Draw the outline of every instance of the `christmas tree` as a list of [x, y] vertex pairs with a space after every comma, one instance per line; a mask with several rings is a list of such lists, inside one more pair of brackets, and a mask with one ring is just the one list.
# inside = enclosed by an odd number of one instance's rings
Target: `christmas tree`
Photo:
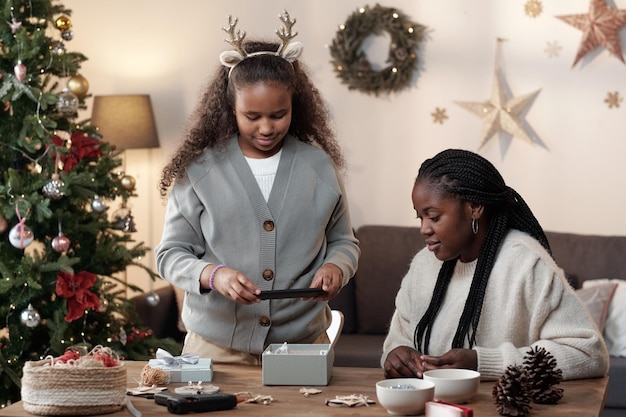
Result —
[[88, 121], [78, 121], [78, 111], [86, 109], [88, 82], [79, 72], [86, 56], [66, 49], [73, 37], [71, 12], [56, 0], [0, 0], [2, 19], [0, 24], [0, 164], [2, 175], [0, 179], [0, 407], [19, 399], [22, 368], [26, 361], [61, 355], [70, 346], [83, 345], [89, 347], [101, 345], [115, 349], [123, 358], [141, 360], [153, 357], [156, 347], [162, 347], [172, 352], [179, 348], [172, 339], [159, 340], [140, 324], [133, 303], [126, 299], [126, 290], [142, 291], [119, 277], [128, 265], [137, 265], [155, 280], [156, 274], [138, 261], [150, 249], [132, 239], [133, 221], [131, 213], [109, 209], [117, 201], [123, 208], [128, 199], [135, 196], [134, 178], [121, 171], [123, 151], [109, 144]]

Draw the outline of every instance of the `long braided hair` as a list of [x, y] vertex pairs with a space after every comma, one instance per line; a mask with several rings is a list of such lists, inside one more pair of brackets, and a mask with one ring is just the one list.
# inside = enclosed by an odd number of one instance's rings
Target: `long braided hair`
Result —
[[[452, 344], [452, 348], [463, 348], [466, 339], [471, 349], [474, 345], [476, 334], [487, 284], [494, 264], [499, 247], [508, 230], [512, 228], [525, 232], [539, 241], [546, 250], [551, 253], [548, 241], [542, 228], [526, 203], [516, 191], [506, 185], [501, 175], [489, 161], [479, 155], [469, 151], [453, 149], [448, 149], [425, 161], [420, 168], [416, 181], [423, 181], [429, 184], [430, 188], [440, 192], [444, 195], [456, 197], [461, 200], [483, 204], [490, 219], [490, 223], [485, 237], [480, 249], [477, 263], [470, 289]], [[427, 354], [433, 324], [443, 301], [455, 267], [457, 259], [444, 261], [439, 273], [430, 304], [414, 331], [414, 342], [418, 351]]]

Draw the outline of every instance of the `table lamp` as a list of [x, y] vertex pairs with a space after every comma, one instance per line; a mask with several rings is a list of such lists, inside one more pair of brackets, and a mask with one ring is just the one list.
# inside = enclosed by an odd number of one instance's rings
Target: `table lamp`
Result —
[[105, 95], [94, 97], [91, 123], [99, 127], [100, 133], [105, 141], [122, 149], [137, 149], [158, 147], [159, 143], [155, 120], [149, 95]]

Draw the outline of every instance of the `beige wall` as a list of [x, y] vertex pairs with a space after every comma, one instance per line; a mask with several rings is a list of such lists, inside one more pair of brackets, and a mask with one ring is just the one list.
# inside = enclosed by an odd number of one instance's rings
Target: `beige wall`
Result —
[[[298, 40], [305, 44], [304, 57], [320, 90], [330, 102], [338, 131], [349, 162], [347, 185], [355, 227], [364, 224], [416, 225], [410, 197], [411, 185], [422, 160], [447, 147], [478, 150], [482, 121], [457, 105], [455, 101], [482, 101], [490, 98], [498, 37], [507, 39], [501, 46], [501, 61], [509, 87], [516, 97], [541, 89], [525, 118], [548, 149], [517, 139], [503, 143], [495, 136], [479, 151], [499, 168], [509, 185], [520, 191], [547, 230], [603, 234], [626, 234], [624, 185], [626, 102], [618, 109], [609, 109], [604, 101], [608, 92], [618, 91], [626, 97], [626, 66], [603, 49], [591, 54], [581, 65], [571, 68], [582, 33], [553, 16], [588, 12], [589, 0], [543, 1], [543, 13], [534, 19], [524, 15], [524, 1], [480, 0], [380, 0], [381, 6], [396, 7], [429, 30], [420, 57], [422, 69], [414, 87], [390, 96], [372, 97], [343, 87], [333, 72], [327, 47], [339, 26], [354, 10], [369, 3], [352, 0], [279, 1], [261, 0], [177, 0], [67, 0], [62, 3], [72, 10], [74, 38], [66, 48], [84, 53], [89, 59], [82, 68], [92, 94], [150, 94], [155, 109], [162, 148], [153, 150], [132, 150], [127, 152], [127, 172], [136, 177], [139, 196], [133, 203], [138, 230], [136, 237], [154, 248], [160, 238], [164, 208], [155, 188], [161, 166], [176, 147], [185, 120], [218, 61], [218, 54], [229, 46], [223, 40], [227, 14], [239, 16], [239, 27], [251, 36], [271, 37], [279, 24], [277, 16], [285, 7], [297, 21]], [[443, 125], [433, 123], [430, 113], [437, 107], [445, 108], [449, 118]], [[387, 52], [386, 42], [376, 42], [369, 55], [374, 63]], [[557, 41], [562, 48], [560, 56], [549, 58], [544, 51], [548, 42]], [[148, 288], [142, 272], [130, 272], [131, 279]], [[626, 9], [626, 0], [615, 0], [616, 7]], [[152, 253], [144, 262], [154, 267]], [[621, 32], [622, 43], [626, 46], [626, 29]]]

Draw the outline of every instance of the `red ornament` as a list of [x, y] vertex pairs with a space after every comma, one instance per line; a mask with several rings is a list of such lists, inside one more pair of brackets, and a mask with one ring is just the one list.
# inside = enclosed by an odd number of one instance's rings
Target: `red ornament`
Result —
[[69, 248], [70, 244], [71, 243], [69, 238], [62, 234], [60, 234], [54, 238], [53, 239], [51, 244], [54, 251], [58, 253], [62, 253], [66, 252]]

